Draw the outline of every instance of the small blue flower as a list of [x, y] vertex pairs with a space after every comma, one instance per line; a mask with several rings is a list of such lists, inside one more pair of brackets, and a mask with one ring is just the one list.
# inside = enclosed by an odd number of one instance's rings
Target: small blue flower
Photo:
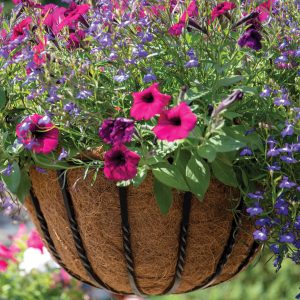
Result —
[[251, 149], [247, 147], [241, 150], [243, 151], [240, 152], [240, 156], [249, 156], [253, 155], [253, 153]]
[[266, 228], [262, 227], [261, 230], [255, 230], [253, 233], [253, 238], [257, 241], [266, 241], [268, 239], [267, 232]]
[[294, 128], [293, 124], [287, 123], [285, 128], [282, 130], [281, 135], [283, 138], [287, 136], [292, 136], [294, 133]]
[[257, 203], [254, 203], [256, 204], [252, 207], [248, 207], [246, 210], [248, 214], [252, 217], [253, 216], [260, 215], [263, 211], [262, 207]]
[[282, 180], [279, 184], [279, 187], [282, 188], [286, 188], [288, 189], [293, 187], [296, 186], [296, 183], [288, 180], [290, 179], [286, 176], [284, 176]]
[[295, 239], [295, 237], [293, 233], [287, 233], [280, 235], [279, 242], [284, 243], [294, 243]]
[[285, 162], [289, 164], [292, 164], [297, 163], [297, 160], [294, 158], [290, 156], [280, 156], [280, 159]]
[[265, 85], [264, 88], [264, 90], [260, 93], [260, 97], [269, 97], [271, 95], [272, 91], [268, 85]]

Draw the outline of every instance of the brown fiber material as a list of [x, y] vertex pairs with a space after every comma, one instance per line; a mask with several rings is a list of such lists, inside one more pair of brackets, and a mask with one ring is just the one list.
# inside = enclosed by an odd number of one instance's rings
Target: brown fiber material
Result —
[[[83, 179], [83, 170], [72, 170], [67, 173], [68, 185], [72, 198], [80, 231], [88, 257], [96, 273], [107, 285], [120, 292], [132, 293], [128, 278], [123, 248], [119, 199], [118, 190], [114, 183], [107, 181], [100, 172], [95, 182], [91, 187], [93, 173], [89, 174], [86, 180]], [[173, 279], [177, 260], [179, 233], [182, 210], [183, 194], [175, 191], [173, 204], [167, 216], [161, 215], [153, 195], [152, 184], [152, 177], [148, 176], [139, 188], [129, 187], [128, 196], [128, 210], [132, 249], [135, 265], [135, 271], [138, 283], [143, 293], [148, 294], [161, 294], [169, 286]], [[215, 270], [228, 239], [230, 233], [233, 217], [232, 207], [238, 202], [232, 201], [233, 195], [231, 189], [218, 182], [212, 181], [203, 203], [193, 197], [188, 233], [186, 262], [184, 268], [182, 280], [176, 292], [181, 293], [189, 291], [202, 284]], [[69, 270], [89, 282], [93, 282], [83, 268], [75, 247], [57, 178], [56, 172], [52, 171], [42, 174], [32, 169], [31, 174], [33, 190], [40, 203], [41, 208], [49, 227], [50, 234], [59, 255]], [[251, 233], [252, 228], [247, 218], [243, 216], [240, 228], [236, 235], [236, 240], [232, 252], [222, 270], [213, 283], [214, 284], [230, 279], [236, 272], [249, 253], [253, 241]], [[28, 198], [25, 203], [39, 231], [41, 230], [31, 202]]]

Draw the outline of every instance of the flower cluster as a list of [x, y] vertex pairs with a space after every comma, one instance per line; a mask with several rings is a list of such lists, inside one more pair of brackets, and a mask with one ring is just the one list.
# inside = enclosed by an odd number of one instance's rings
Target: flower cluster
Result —
[[[0, 49], [0, 167], [0, 195], [16, 195], [22, 202], [30, 189], [29, 169], [33, 167], [44, 173], [48, 169], [66, 169], [83, 168], [87, 171], [102, 172], [109, 179], [120, 185], [139, 185], [149, 173], [164, 187], [164, 193], [172, 194], [172, 189], [190, 191], [202, 200], [212, 177], [224, 184], [238, 189], [245, 199], [247, 210], [256, 225], [255, 239], [268, 244], [277, 256], [277, 266], [283, 257], [299, 257], [299, 192], [300, 114], [299, 101], [300, 85], [299, 24], [299, 3], [295, 1], [230, 1], [128, 0], [115, 1], [101, 0], [92, 5], [70, 1], [66, 8], [53, 4], [42, 5], [31, 0], [16, 0], [17, 4], [9, 20], [1, 14]], [[163, 208], [165, 199], [162, 194], [156, 193], [157, 202]], [[96, 159], [87, 154], [96, 149], [101, 149]]]

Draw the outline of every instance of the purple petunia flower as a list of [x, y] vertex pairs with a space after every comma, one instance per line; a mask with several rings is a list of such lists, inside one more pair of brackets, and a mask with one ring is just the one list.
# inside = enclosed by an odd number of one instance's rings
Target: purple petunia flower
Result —
[[255, 230], [253, 233], [253, 238], [257, 241], [266, 241], [268, 238], [267, 233], [268, 235], [268, 233], [265, 227], [263, 227], [259, 230]]
[[288, 188], [288, 189], [293, 187], [296, 186], [296, 183], [288, 180], [290, 179], [286, 176], [285, 175], [279, 185], [280, 188]]
[[262, 37], [260, 33], [256, 30], [255, 29], [251, 29], [249, 30], [248, 30], [242, 35], [238, 41], [238, 45], [241, 47], [247, 47], [253, 49], [257, 51], [261, 49], [262, 48], [262, 44], [261, 43]]
[[123, 144], [131, 141], [133, 134], [135, 130], [134, 123], [134, 121], [129, 119], [124, 118], [120, 118], [114, 119], [110, 118], [105, 120], [104, 121], [99, 130], [99, 135], [103, 140], [105, 143], [110, 144]]
[[295, 235], [292, 233], [287, 233], [280, 235], [279, 242], [284, 243], [294, 243], [295, 239]]
[[242, 150], [239, 155], [242, 156], [249, 156], [253, 155], [253, 153], [251, 149], [247, 147], [243, 149]]

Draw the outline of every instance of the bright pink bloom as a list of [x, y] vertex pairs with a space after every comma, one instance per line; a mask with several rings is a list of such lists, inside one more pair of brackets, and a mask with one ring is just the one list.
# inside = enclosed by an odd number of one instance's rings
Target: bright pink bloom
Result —
[[118, 144], [111, 149], [105, 153], [104, 166], [104, 173], [107, 178], [114, 181], [118, 181], [127, 180], [131, 179], [135, 177], [137, 173], [137, 168], [140, 158], [138, 154], [134, 152], [129, 150], [125, 145]]
[[237, 7], [236, 6], [235, 3], [231, 2], [221, 2], [223, 3], [219, 3], [216, 7], [215, 6], [211, 14], [211, 22], [215, 20], [218, 17], [224, 14], [228, 11], [233, 9]]
[[25, 37], [26, 33], [26, 31], [28, 31], [30, 27], [31, 21], [32, 23], [32, 18], [30, 17], [28, 17], [26, 18], [16, 25], [15, 25], [13, 29], [13, 33], [10, 39], [12, 41], [18, 38], [24, 39], [23, 38]]
[[59, 26], [62, 21], [65, 17], [64, 13], [65, 15], [66, 8], [62, 7], [59, 7], [53, 4], [49, 4], [44, 7], [42, 11], [42, 14], [46, 16], [46, 17], [43, 22], [43, 24], [47, 26], [54, 35], [57, 35], [59, 32], [60, 31]]
[[160, 113], [165, 106], [167, 106], [172, 96], [160, 93], [159, 88], [159, 84], [154, 82], [151, 86], [140, 92], [136, 92], [132, 93], [133, 99], [133, 105], [131, 109], [130, 113], [133, 118], [137, 120], [148, 120], [155, 116], [155, 115]]
[[70, 50], [79, 48], [81, 44], [82, 40], [84, 40], [85, 36], [86, 36], [84, 31], [83, 30], [79, 30], [73, 33], [70, 33], [67, 45], [67, 48]]
[[43, 54], [43, 53], [45, 50], [45, 48], [47, 41], [46, 37], [44, 37], [44, 41], [40, 41], [39, 44], [33, 47], [34, 54], [33, 59], [34, 63], [38, 66], [41, 65], [46, 62], [46, 54]]
[[88, 4], [77, 5], [75, 2], [72, 2], [68, 8], [66, 9], [64, 14], [65, 18], [62, 21], [58, 26], [59, 32], [63, 27], [67, 26], [69, 27], [73, 26], [76, 26], [79, 21], [83, 21], [83, 15], [87, 13], [90, 8], [90, 5]]
[[2, 260], [0, 260], [0, 272], [5, 272], [6, 271], [8, 267], [8, 263], [6, 261]]
[[0, 259], [11, 260], [15, 262], [16, 260], [14, 256], [17, 251], [19, 250], [14, 247], [8, 247], [2, 244], [0, 244]]
[[27, 241], [27, 244], [28, 248], [32, 248], [37, 249], [41, 251], [42, 254], [43, 252], [44, 244], [39, 234], [36, 230], [32, 230]]
[[178, 23], [176, 23], [169, 28], [168, 33], [171, 35], [177, 36], [181, 35], [187, 21], [189, 17], [194, 17], [198, 16], [198, 7], [196, 1], [197, 0], [192, 0], [189, 5], [187, 9], [182, 14]]
[[264, 22], [265, 21], [269, 18], [270, 14], [270, 9], [271, 11], [274, 0], [269, 0], [259, 5], [256, 9], [257, 12], [259, 12], [259, 14], [258, 18], [260, 22]]
[[49, 118], [36, 114], [35, 114], [28, 117], [22, 122], [17, 125], [16, 129], [16, 133], [19, 140], [26, 148], [35, 152], [38, 153], [46, 154], [51, 152], [57, 148], [58, 142], [59, 132], [55, 125], [50, 122]]
[[197, 121], [197, 116], [193, 113], [188, 105], [184, 101], [178, 105], [168, 110], [164, 110], [161, 114], [159, 118], [158, 123], [153, 129], [153, 130], [159, 140], [166, 140], [170, 142], [180, 139], [186, 138], [196, 125]]

